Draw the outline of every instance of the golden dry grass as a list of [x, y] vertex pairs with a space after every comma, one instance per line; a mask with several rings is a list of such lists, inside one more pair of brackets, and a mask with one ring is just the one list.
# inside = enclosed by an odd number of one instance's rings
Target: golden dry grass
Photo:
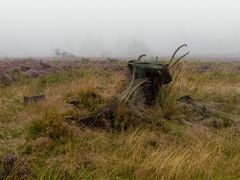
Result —
[[[239, 163], [240, 153], [240, 125], [217, 129], [210, 126], [204, 126], [199, 122], [194, 121], [196, 114], [180, 109], [176, 99], [183, 95], [190, 95], [195, 99], [212, 107], [230, 114], [240, 115], [240, 95], [239, 91], [240, 79], [239, 73], [232, 77], [232, 73], [217, 76], [213, 71], [201, 73], [193, 72], [189, 73], [183, 66], [181, 71], [175, 70], [175, 78], [171, 85], [163, 88], [164, 97], [158, 101], [159, 106], [145, 111], [155, 117], [159, 122], [130, 127], [123, 131], [106, 130], [100, 128], [71, 126], [64, 121], [64, 116], [69, 114], [78, 116], [88, 114], [96, 110], [88, 105], [99, 107], [108, 102], [122, 90], [125, 77], [122, 72], [105, 71], [101, 69], [87, 68], [81, 71], [63, 72], [66, 79], [58, 79], [53, 75], [31, 80], [30, 83], [1, 88], [0, 101], [0, 157], [9, 152], [16, 152], [18, 159], [7, 176], [1, 177], [4, 167], [0, 168], [0, 178], [17, 179], [24, 177], [31, 179], [240, 179], [240, 167]], [[80, 109], [74, 108], [65, 102], [69, 98], [81, 98], [89, 92], [94, 92], [100, 97], [100, 101], [83, 104]], [[47, 101], [26, 106], [22, 105], [22, 96], [45, 92]], [[127, 116], [125, 107], [119, 107], [117, 121], [124, 121]], [[189, 121], [189, 125], [183, 124], [182, 120]], [[52, 81], [46, 82], [49, 78]], [[169, 119], [164, 119], [165, 115]]]

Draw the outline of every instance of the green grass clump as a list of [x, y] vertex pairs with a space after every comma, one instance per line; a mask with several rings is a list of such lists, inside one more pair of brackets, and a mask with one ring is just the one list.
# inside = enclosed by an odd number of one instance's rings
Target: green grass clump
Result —
[[77, 93], [70, 93], [66, 95], [67, 102], [72, 103], [73, 106], [77, 108], [86, 108], [90, 110], [91, 111], [96, 111], [103, 102], [103, 100], [99, 94], [93, 89], [94, 90], [89, 89], [85, 89], [85, 90], [80, 91]]

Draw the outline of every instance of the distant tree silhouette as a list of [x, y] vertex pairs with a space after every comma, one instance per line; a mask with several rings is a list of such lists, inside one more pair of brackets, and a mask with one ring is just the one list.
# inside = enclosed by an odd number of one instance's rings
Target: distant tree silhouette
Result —
[[53, 50], [53, 53], [55, 57], [66, 58], [74, 58], [75, 56], [70, 52], [65, 51], [60, 49], [61, 48], [57, 48]]

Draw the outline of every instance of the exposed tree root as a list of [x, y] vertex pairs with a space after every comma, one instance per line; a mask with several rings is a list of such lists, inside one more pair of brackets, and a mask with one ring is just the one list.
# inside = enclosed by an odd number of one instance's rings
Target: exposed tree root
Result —
[[198, 102], [193, 99], [189, 96], [184, 96], [179, 98], [179, 102], [180, 102], [187, 106], [186, 107], [191, 109], [196, 112], [200, 114], [204, 117], [207, 117], [211, 116], [216, 117], [221, 119], [226, 120], [231, 124], [235, 124], [240, 123], [240, 116], [238, 116], [230, 114], [225, 113], [211, 108], [205, 106], [205, 105]]

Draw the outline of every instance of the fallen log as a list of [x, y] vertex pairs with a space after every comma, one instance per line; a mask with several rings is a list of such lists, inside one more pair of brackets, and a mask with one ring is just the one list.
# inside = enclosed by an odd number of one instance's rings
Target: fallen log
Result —
[[213, 109], [206, 106], [205, 105], [198, 102], [193, 99], [190, 96], [186, 95], [188, 96], [183, 96], [178, 99], [178, 101], [182, 103], [187, 106], [187, 107], [200, 114], [204, 117], [208, 117], [211, 116], [223, 119], [223, 120], [227, 120], [230, 124], [235, 124], [240, 123], [240, 116], [229, 114]]

